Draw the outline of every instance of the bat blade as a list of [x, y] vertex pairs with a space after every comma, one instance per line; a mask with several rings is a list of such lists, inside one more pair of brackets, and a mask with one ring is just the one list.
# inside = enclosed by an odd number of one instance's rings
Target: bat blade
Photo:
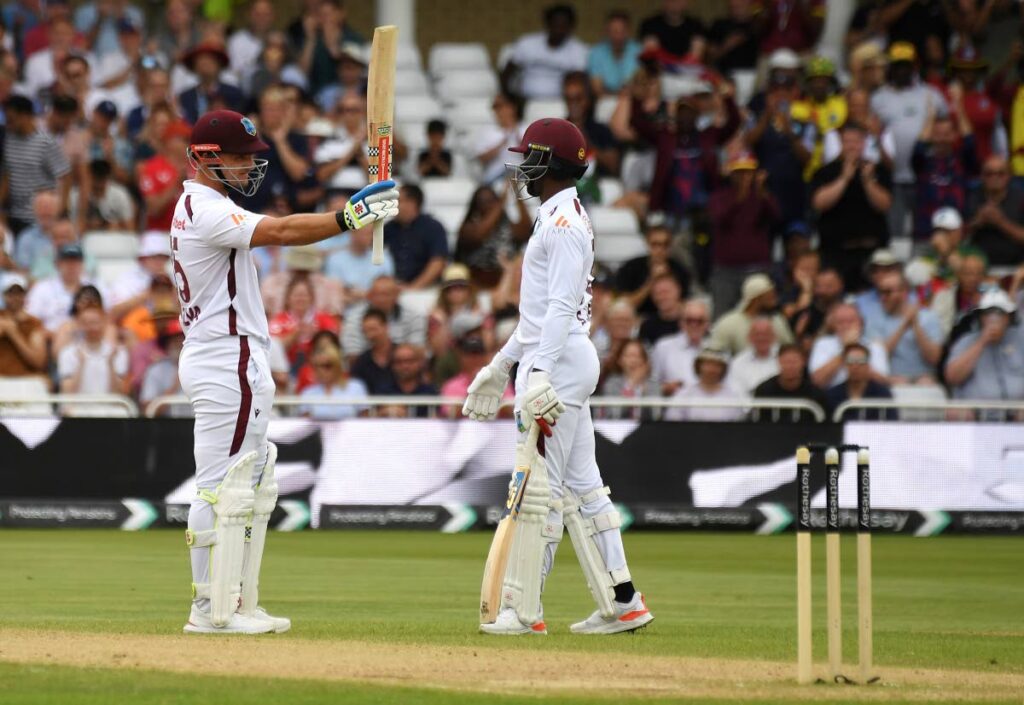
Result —
[[[398, 27], [391, 25], [376, 27], [373, 37], [369, 68], [367, 94], [367, 131], [369, 151], [368, 158], [368, 175], [371, 182], [380, 182], [392, 177], [394, 92], [395, 69], [397, 56]], [[372, 262], [377, 265], [383, 264], [383, 222], [374, 223]]]

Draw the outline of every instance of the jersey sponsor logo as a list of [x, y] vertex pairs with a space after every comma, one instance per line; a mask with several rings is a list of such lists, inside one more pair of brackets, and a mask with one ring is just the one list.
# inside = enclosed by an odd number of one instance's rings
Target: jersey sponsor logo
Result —
[[179, 230], [185, 230], [185, 219], [173, 218], [172, 221], [172, 229]]
[[253, 122], [247, 117], [243, 117], [240, 122], [248, 135], [255, 137], [257, 133], [256, 127]]

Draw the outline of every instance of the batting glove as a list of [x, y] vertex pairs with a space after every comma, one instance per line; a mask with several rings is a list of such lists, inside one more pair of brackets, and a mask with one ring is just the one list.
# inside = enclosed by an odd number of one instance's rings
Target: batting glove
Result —
[[366, 186], [361, 190], [354, 194], [346, 204], [343, 210], [335, 213], [340, 226], [343, 222], [343, 230], [356, 230], [375, 222], [395, 217], [398, 212], [398, 203], [399, 193], [393, 180], [386, 180]]
[[489, 365], [479, 371], [467, 390], [468, 395], [463, 407], [463, 414], [472, 419], [481, 421], [491, 419], [497, 415], [499, 404], [508, 384], [509, 378], [509, 373], [514, 361], [498, 353]]
[[[548, 372], [538, 371], [531, 371], [528, 378], [527, 389], [523, 402], [523, 408], [529, 417], [541, 423], [542, 429], [546, 426], [554, 426], [557, 420], [566, 409], [565, 405], [559, 399], [549, 380]], [[546, 429], [544, 435], [550, 435]]]

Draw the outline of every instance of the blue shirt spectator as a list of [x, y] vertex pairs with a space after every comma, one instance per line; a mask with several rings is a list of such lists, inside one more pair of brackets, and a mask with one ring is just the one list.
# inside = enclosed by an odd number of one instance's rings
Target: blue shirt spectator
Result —
[[[888, 386], [871, 379], [870, 354], [868, 348], [860, 343], [852, 343], [844, 347], [843, 362], [847, 377], [845, 381], [828, 389], [825, 394], [828, 415], [831, 417], [840, 405], [847, 401], [865, 399], [891, 399], [892, 395]], [[856, 418], [872, 420], [895, 418], [891, 411], [868, 410], [857, 414]]]
[[993, 290], [985, 293], [978, 305], [979, 328], [959, 338], [952, 347], [945, 368], [945, 378], [952, 390], [954, 398], [982, 400], [1024, 400], [1024, 326], [1012, 320], [1011, 316], [1016, 312], [1016, 306], [1006, 293], [1000, 290]]
[[865, 317], [865, 337], [869, 340], [877, 340], [885, 344], [890, 360], [890, 380], [895, 383], [912, 383], [935, 380], [935, 367], [940, 360], [944, 336], [941, 324], [936, 314], [910, 300], [909, 287], [902, 273], [895, 272], [882, 275], [878, 278], [878, 289], [881, 299], [881, 313]]
[[336, 246], [326, 258], [324, 273], [329, 277], [340, 280], [345, 287], [347, 300], [351, 303], [363, 300], [373, 281], [380, 276], [394, 277], [395, 271], [394, 261], [389, 251], [385, 250], [383, 264], [375, 265], [372, 261], [372, 227], [365, 227], [340, 237]]
[[449, 255], [447, 236], [443, 225], [431, 216], [422, 213], [423, 199], [422, 189], [414, 185], [404, 185], [400, 191], [398, 216], [384, 227], [385, 244], [389, 249], [394, 259], [396, 278], [410, 288], [416, 289], [431, 286], [436, 282], [442, 272]]
[[641, 45], [631, 37], [630, 19], [628, 13], [621, 11], [613, 11], [607, 16], [605, 33], [606, 39], [591, 48], [588, 58], [588, 72], [598, 93], [609, 94], [617, 93], [629, 80], [638, 69], [638, 57], [641, 51]]
[[[315, 383], [303, 389], [300, 396], [311, 400], [322, 399], [365, 399], [368, 395], [367, 388], [361, 380], [349, 377], [338, 349], [332, 346], [323, 346], [314, 350], [311, 359], [311, 364]], [[313, 404], [299, 406], [299, 413], [317, 420], [341, 420], [357, 416], [365, 407], [353, 405]]]
[[89, 2], [77, 8], [74, 15], [74, 23], [76, 30], [88, 37], [94, 30], [96, 33], [90, 50], [98, 57], [121, 49], [118, 39], [118, 22], [123, 18], [130, 20], [135, 27], [145, 27], [145, 16], [140, 9], [123, 0], [116, 0], [112, 2], [103, 2], [107, 6], [105, 15], [101, 15], [98, 7], [100, 2]]

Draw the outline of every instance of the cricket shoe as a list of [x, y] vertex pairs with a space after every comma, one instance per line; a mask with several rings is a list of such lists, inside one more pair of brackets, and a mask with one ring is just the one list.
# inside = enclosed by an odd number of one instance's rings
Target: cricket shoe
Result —
[[291, 623], [290, 619], [271, 615], [261, 606], [257, 606], [253, 614], [245, 615], [257, 621], [268, 622], [272, 625], [271, 631], [275, 633], [283, 633], [289, 631], [291, 627]]
[[218, 627], [213, 624], [208, 614], [200, 611], [193, 603], [188, 621], [182, 630], [186, 633], [199, 634], [259, 634], [271, 632], [275, 626], [268, 620], [249, 617], [236, 612], [231, 617], [226, 625], [222, 627]]
[[506, 607], [500, 610], [494, 623], [480, 624], [479, 628], [482, 633], [497, 635], [521, 635], [530, 634], [547, 635], [546, 625], [542, 620], [532, 625], [525, 624], [519, 619], [515, 609]]
[[612, 602], [616, 612], [611, 618], [604, 618], [599, 611], [595, 611], [588, 619], [571, 625], [570, 632], [578, 634], [610, 634], [633, 631], [641, 628], [653, 621], [654, 617], [647, 608], [645, 599], [641, 593], [637, 592], [629, 603]]

